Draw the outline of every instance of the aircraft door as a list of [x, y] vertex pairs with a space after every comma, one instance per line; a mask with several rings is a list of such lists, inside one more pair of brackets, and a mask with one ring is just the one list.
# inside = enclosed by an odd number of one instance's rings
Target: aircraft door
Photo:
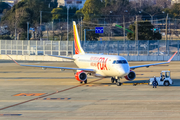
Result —
[[112, 69], [111, 68], [112, 60], [110, 59], [109, 58], [106, 64], [107, 68], [108, 71]]

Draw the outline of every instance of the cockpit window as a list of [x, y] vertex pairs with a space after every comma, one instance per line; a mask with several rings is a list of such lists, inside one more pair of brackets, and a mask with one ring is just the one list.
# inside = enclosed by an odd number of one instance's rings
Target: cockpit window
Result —
[[113, 64], [116, 64], [116, 60], [115, 61], [114, 59]]
[[127, 64], [127, 61], [125, 60], [115, 60], [114, 59], [113, 64]]

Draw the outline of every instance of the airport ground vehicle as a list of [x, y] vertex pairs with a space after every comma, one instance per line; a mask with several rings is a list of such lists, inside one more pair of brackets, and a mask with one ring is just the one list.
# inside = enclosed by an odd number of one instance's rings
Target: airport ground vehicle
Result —
[[[156, 78], [158, 85], [161, 85], [168, 86], [172, 84], [173, 84], [173, 82], [170, 76], [170, 71], [162, 71], [160, 75], [160, 77], [156, 77]], [[154, 76], [153, 78], [150, 78], [149, 83], [149, 85], [153, 85], [152, 84], [154, 80]]]

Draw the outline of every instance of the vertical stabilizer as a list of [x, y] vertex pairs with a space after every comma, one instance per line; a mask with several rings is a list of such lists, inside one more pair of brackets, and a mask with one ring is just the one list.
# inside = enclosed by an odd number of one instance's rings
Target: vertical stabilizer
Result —
[[74, 38], [75, 50], [75, 54], [85, 54], [84, 50], [82, 49], [79, 36], [77, 28], [76, 23], [77, 22], [73, 21], [73, 26]]

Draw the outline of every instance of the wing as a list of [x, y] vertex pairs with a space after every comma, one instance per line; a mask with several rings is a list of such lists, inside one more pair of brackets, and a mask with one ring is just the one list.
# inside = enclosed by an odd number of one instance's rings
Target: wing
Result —
[[7, 55], [10, 59], [14, 61], [17, 65], [29, 67], [37, 67], [45, 69], [48, 68], [56, 69], [69, 70], [81, 70], [85, 72], [90, 72], [92, 73], [97, 72], [93, 69], [88, 69], [80, 68], [76, 68], [62, 67], [48, 66], [44, 66], [32, 65], [28, 65], [20, 64], [9, 56], [10, 55]]
[[74, 58], [62, 56], [52, 55], [46, 54], [49, 56], [51, 56], [61, 58], [72, 60], [76, 60]]
[[135, 66], [131, 66], [130, 69], [134, 69], [143, 67], [147, 67], [159, 65], [164, 64], [170, 63], [174, 56], [176, 55], [177, 51], [176, 51], [172, 57], [166, 62], [159, 63], [149, 64], [141, 65]]

